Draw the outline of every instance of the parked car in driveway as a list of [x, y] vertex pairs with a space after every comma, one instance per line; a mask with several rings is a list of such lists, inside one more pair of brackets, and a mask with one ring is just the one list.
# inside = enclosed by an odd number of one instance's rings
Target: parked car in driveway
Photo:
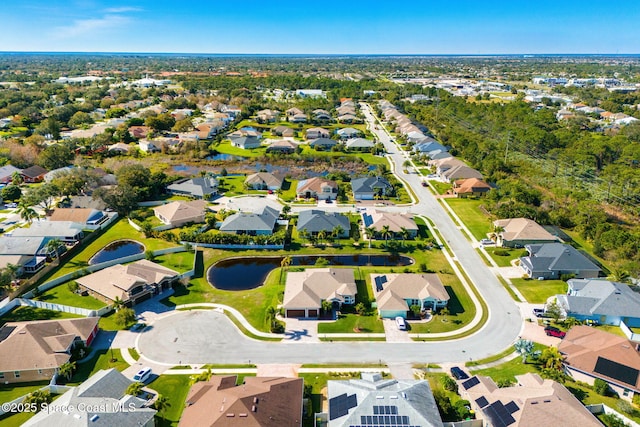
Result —
[[546, 335], [549, 336], [557, 337], [562, 339], [566, 336], [566, 332], [562, 331], [559, 329], [555, 327], [551, 326], [548, 326], [544, 328]]
[[395, 321], [398, 329], [402, 331], [405, 331], [407, 328], [406, 322], [404, 318], [399, 316], [395, 318]]
[[450, 369], [450, 371], [452, 376], [457, 380], [461, 380], [468, 379], [469, 377], [467, 373], [465, 372], [460, 368], [456, 366], [455, 366]]
[[542, 318], [540, 317], [545, 317], [545, 311], [544, 309], [534, 308], [532, 311], [534, 316], [537, 317]]

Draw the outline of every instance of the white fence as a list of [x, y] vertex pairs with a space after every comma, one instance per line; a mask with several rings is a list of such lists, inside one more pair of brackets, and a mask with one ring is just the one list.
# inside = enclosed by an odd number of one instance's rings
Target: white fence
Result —
[[629, 340], [636, 342], [640, 342], [640, 333], [635, 333], [626, 325], [624, 321], [623, 320], [620, 324], [621, 329]]
[[112, 310], [112, 306], [106, 306], [98, 310], [95, 310], [70, 306], [42, 301], [33, 300], [25, 298], [15, 298], [0, 309], [0, 316], [19, 306], [26, 306], [55, 311], [79, 315], [87, 317], [97, 317], [102, 316]]
[[[0, 408], [0, 416], [4, 415], [9, 412], [11, 408], [23, 402], [23, 400], [30, 394], [26, 394], [15, 399], [10, 402], [3, 402]], [[52, 394], [61, 394], [65, 392], [74, 388], [74, 387], [58, 385], [53, 385], [49, 384], [39, 389], [40, 390], [48, 391]]]
[[180, 243], [186, 243], [203, 247], [218, 249], [266, 249], [277, 250], [284, 249], [284, 244], [274, 245], [249, 245], [227, 244], [212, 244], [202, 243], [184, 242]]
[[640, 427], [640, 425], [617, 411], [604, 404], [594, 404], [590, 405], [586, 405], [586, 407], [591, 413], [596, 414], [611, 414], [619, 418], [624, 422], [626, 426], [631, 427]]

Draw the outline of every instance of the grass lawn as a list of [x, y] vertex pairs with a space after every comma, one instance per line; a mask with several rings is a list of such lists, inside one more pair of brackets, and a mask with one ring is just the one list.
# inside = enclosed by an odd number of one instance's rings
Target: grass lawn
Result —
[[99, 325], [100, 329], [107, 331], [116, 331], [124, 329], [124, 328], [117, 324], [114, 317], [116, 311], [112, 311], [101, 317], [100, 316]]
[[[499, 248], [493, 247], [485, 247], [485, 250], [490, 254], [491, 258], [495, 261], [498, 266], [503, 267], [507, 267], [511, 266], [511, 261], [514, 259], [518, 259], [523, 256], [525, 256], [529, 253], [524, 249]], [[498, 251], [499, 255], [494, 252]]]
[[210, 147], [216, 151], [221, 154], [226, 154], [244, 157], [250, 158], [263, 156], [266, 152], [266, 146], [261, 147], [253, 149], [244, 149], [237, 147], [232, 146], [230, 140], [225, 140]]
[[106, 306], [107, 304], [91, 296], [82, 296], [73, 292], [68, 287], [66, 282], [45, 292], [36, 298], [39, 301], [55, 303], [70, 306], [84, 308], [92, 310], [96, 310]]
[[152, 261], [156, 263], [179, 272], [183, 272], [191, 270], [193, 266], [195, 255], [194, 250], [182, 252], [167, 254], [166, 255], [156, 256]]
[[[602, 403], [619, 412], [618, 403], [621, 399], [616, 397], [602, 396], [598, 394], [590, 388], [572, 381], [565, 382], [565, 387], [577, 398], [585, 405], [598, 404]], [[623, 414], [637, 423], [640, 423], [640, 411], [636, 410], [634, 415], [627, 414]]]
[[370, 153], [357, 153], [356, 155], [366, 162], [372, 165], [389, 165], [389, 163], [386, 157], [382, 156], [377, 156]]
[[491, 223], [490, 219], [485, 213], [480, 210], [480, 206], [485, 204], [485, 200], [475, 199], [448, 199], [443, 202], [447, 203], [471, 232], [474, 237], [479, 240], [486, 238], [487, 233], [491, 232]]
[[219, 187], [219, 192], [224, 194], [225, 196], [230, 197], [237, 195], [254, 194], [266, 194], [266, 191], [250, 190], [244, 187], [244, 183], [246, 179], [246, 175], [230, 175], [222, 177], [223, 176], [217, 177], [221, 184]]
[[[95, 351], [93, 357], [86, 362], [78, 364], [76, 370], [67, 385], [74, 386], [78, 385], [100, 370], [114, 368], [121, 372], [130, 366], [123, 358], [119, 349], [101, 349]], [[114, 361], [111, 361], [112, 353]]]
[[327, 323], [320, 323], [318, 326], [318, 333], [353, 333], [357, 330], [361, 333], [384, 333], [384, 328], [382, 322], [376, 314], [365, 316], [361, 316], [355, 313], [345, 313], [343, 308], [343, 312], [335, 322]]
[[[530, 373], [538, 373], [538, 367], [539, 365], [530, 361], [526, 364], [523, 364], [521, 357], [516, 357], [516, 358], [497, 366], [485, 369], [477, 370], [469, 369], [472, 371], [472, 375], [478, 375], [489, 376], [497, 383], [503, 381], [509, 381], [515, 384], [515, 376]], [[539, 344], [535, 344], [534, 347], [537, 350], [541, 350], [545, 347]]]
[[170, 406], [163, 413], [156, 416], [157, 426], [176, 426], [184, 409], [186, 397], [190, 388], [190, 375], [161, 375], [147, 386], [156, 391], [161, 395], [167, 397]]
[[0, 318], [0, 326], [1, 326], [8, 322], [15, 322], [39, 320], [61, 319], [82, 318], [83, 316], [51, 310], [25, 306], [20, 306], [12, 310], [1, 317]]
[[441, 182], [436, 180], [431, 180], [430, 183], [435, 189], [438, 194], [445, 194], [452, 188], [452, 184], [448, 183]]
[[43, 387], [48, 385], [49, 381], [40, 381], [36, 382], [29, 382], [14, 384], [4, 384], [0, 385], [0, 402], [10, 402], [19, 397], [30, 393]]
[[550, 296], [561, 294], [565, 294], [567, 291], [567, 283], [560, 280], [547, 280], [541, 281], [537, 280], [516, 278], [517, 279], [511, 279], [512, 284], [519, 290], [529, 303], [545, 303]]
[[279, 194], [281, 199], [286, 202], [290, 202], [295, 200], [296, 196], [296, 190], [298, 182], [297, 180], [293, 180], [289, 178], [284, 180]]

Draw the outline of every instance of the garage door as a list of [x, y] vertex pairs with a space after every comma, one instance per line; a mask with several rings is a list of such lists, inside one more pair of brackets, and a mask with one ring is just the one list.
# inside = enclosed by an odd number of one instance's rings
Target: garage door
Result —
[[305, 317], [305, 310], [287, 310], [286, 318], [287, 317]]
[[308, 313], [308, 317], [318, 317], [318, 310], [312, 309], [314, 310], [309, 310]]

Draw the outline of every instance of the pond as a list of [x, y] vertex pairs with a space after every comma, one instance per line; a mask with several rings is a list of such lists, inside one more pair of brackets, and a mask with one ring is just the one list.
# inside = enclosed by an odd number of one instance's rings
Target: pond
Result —
[[145, 248], [141, 243], [130, 240], [118, 240], [120, 241], [113, 242], [109, 244], [95, 254], [89, 261], [90, 265], [96, 264], [121, 258], [132, 255], [140, 254], [144, 252]]
[[[253, 289], [262, 285], [270, 271], [280, 266], [283, 257], [253, 257], [251, 258], [237, 258], [220, 261], [212, 266], [207, 273], [207, 282], [218, 289], [235, 291]], [[329, 261], [329, 265], [352, 266], [407, 266], [413, 263], [412, 259], [404, 256], [388, 255], [340, 255], [292, 256], [292, 266], [306, 265], [315, 265], [317, 259], [321, 257]]]
[[239, 156], [230, 154], [220, 153], [216, 153], [218, 154], [211, 155], [206, 157], [206, 160], [219, 161], [236, 160], [241, 161], [247, 159], [246, 157]]

